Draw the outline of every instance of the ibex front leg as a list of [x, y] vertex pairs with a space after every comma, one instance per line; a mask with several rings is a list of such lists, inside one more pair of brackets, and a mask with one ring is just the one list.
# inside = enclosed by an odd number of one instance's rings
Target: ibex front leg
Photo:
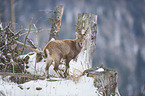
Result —
[[66, 56], [65, 68], [64, 77], [67, 78], [65, 77], [69, 76], [69, 63], [71, 59], [67, 57]]

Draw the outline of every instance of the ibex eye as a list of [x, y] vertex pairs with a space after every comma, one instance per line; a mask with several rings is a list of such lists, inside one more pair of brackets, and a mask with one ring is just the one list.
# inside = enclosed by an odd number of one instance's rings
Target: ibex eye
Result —
[[81, 41], [80, 44], [81, 48], [83, 45], [83, 43]]

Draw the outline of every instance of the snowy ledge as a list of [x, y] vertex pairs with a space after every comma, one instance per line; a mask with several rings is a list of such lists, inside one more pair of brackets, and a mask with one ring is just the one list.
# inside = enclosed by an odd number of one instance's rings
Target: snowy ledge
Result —
[[35, 80], [31, 80], [22, 84], [19, 84], [15, 83], [11, 80], [11, 76], [0, 76], [0, 96], [40, 96], [80, 96], [120, 96], [117, 85], [117, 73], [116, 71], [112, 69], [95, 67], [95, 68], [88, 69], [84, 71], [83, 76], [79, 76], [81, 77], [76, 81], [77, 80], [71, 80], [59, 78], [56, 78], [52, 77], [48, 79], [41, 80], [39, 79]]
[[0, 96], [69, 96], [100, 96], [100, 94], [97, 90], [93, 83], [94, 79], [90, 77], [82, 76], [77, 83], [72, 80], [68, 80], [57, 78], [50, 78], [48, 81], [47, 79], [43, 80], [32, 80], [23, 84], [19, 84], [12, 82], [9, 80], [10, 76], [5, 77], [1, 77], [0, 75]]
[[[50, 79], [45, 79], [44, 73], [45, 65], [45, 61], [44, 59], [40, 62], [36, 64], [36, 68], [35, 65], [35, 53], [30, 53], [26, 55], [23, 55], [22, 58], [28, 56], [30, 57], [29, 62], [29, 63], [26, 65], [30, 67], [26, 68], [26, 71], [30, 73], [26, 74], [21, 74], [15, 73], [17, 74], [8, 73], [4, 73], [4, 75], [3, 76], [0, 72], [0, 96], [46, 96], [69, 96], [67, 95], [74, 96], [119, 96], [119, 94], [117, 84], [117, 73], [115, 70], [107, 68], [101, 67], [96, 67], [88, 69], [84, 71], [82, 71], [86, 68], [80, 64], [80, 67], [82, 67], [82, 70], [78, 71], [75, 72], [81, 72], [81, 75], [77, 75], [77, 77], [75, 77], [76, 73], [70, 76], [72, 76], [72, 78], [68, 79], [56, 78], [56, 74], [55, 73], [53, 69], [53, 66], [50, 67], [50, 74], [55, 77], [51, 77]], [[74, 62], [76, 61], [72, 61], [73, 65], [72, 63], [71, 69], [76, 64], [79, 64]], [[82, 75], [82, 72], [83, 73], [83, 77]], [[19, 82], [20, 80], [21, 84]], [[24, 81], [23, 83], [21, 82]]]

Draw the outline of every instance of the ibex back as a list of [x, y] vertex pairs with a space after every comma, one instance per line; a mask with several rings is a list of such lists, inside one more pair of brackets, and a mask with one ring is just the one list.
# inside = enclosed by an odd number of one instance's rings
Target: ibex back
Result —
[[63, 76], [58, 72], [58, 67], [60, 63], [60, 60], [63, 59], [65, 60], [65, 68], [64, 77], [66, 77], [68, 75], [69, 63], [72, 59], [76, 58], [77, 56], [80, 52], [83, 46], [84, 42], [85, 35], [81, 35], [83, 34], [79, 35], [77, 39], [71, 40], [67, 39], [69, 40], [57, 40], [48, 42], [48, 43], [45, 47], [43, 51], [44, 53], [44, 58], [46, 58], [46, 63], [45, 74], [47, 78], [49, 77], [48, 70], [49, 72], [49, 68], [52, 63], [53, 60], [54, 62], [54, 70], [60, 78], [61, 77]]

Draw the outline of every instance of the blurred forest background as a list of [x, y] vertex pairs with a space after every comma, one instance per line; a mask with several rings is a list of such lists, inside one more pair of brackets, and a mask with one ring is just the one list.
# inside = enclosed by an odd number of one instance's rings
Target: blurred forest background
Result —
[[[96, 50], [94, 56], [93, 63], [93, 67], [100, 66], [98, 65], [103, 64], [107, 67], [116, 69], [118, 71], [118, 75], [119, 91], [122, 96], [135, 96], [139, 93], [143, 91], [145, 84], [145, 0], [14, 0], [15, 17], [15, 21], [16, 31], [20, 30], [22, 28], [28, 29], [30, 24], [31, 18], [33, 18], [32, 22], [36, 25], [38, 29], [41, 29], [38, 35], [38, 47], [42, 50], [47, 42], [49, 38], [49, 30], [51, 25], [51, 21], [48, 21], [48, 18], [52, 18], [53, 14], [48, 12], [55, 10], [56, 5], [64, 5], [64, 13], [62, 19], [62, 25], [60, 31], [59, 39], [72, 39], [75, 37], [75, 33], [76, 27], [74, 26], [77, 22], [78, 13], [92, 13], [98, 15], [98, 19], [97, 24], [98, 29], [96, 44]], [[6, 24], [11, 21], [10, 8], [10, 0], [0, 0], [0, 23]], [[30, 34], [31, 39], [37, 43], [35, 34]], [[23, 38], [22, 39], [23, 42]]]

